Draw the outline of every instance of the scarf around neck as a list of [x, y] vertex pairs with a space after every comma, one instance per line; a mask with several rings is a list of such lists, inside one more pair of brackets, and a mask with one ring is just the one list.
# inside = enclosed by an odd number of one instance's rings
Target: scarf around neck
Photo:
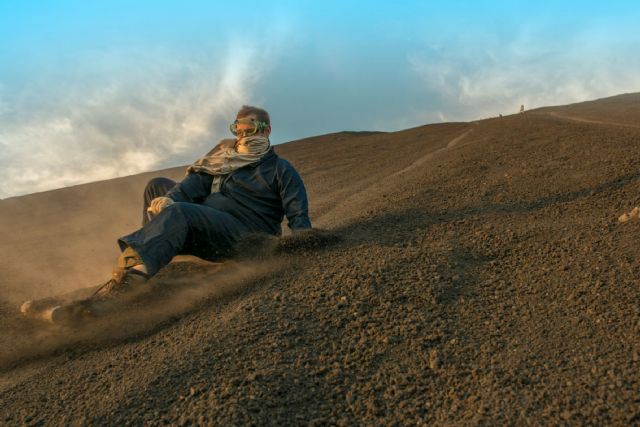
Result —
[[241, 138], [238, 140], [227, 139], [223, 140], [217, 145], [205, 156], [199, 159], [187, 168], [187, 173], [194, 173], [203, 172], [213, 176], [213, 180], [211, 188], [212, 193], [220, 191], [222, 177], [242, 167], [258, 162], [270, 150], [270, 142], [267, 136], [257, 135]]

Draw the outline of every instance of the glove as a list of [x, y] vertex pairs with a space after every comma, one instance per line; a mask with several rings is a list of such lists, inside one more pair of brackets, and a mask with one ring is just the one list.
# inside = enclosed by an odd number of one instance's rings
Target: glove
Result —
[[147, 209], [147, 211], [154, 215], [158, 214], [164, 209], [169, 206], [175, 202], [170, 198], [166, 197], [157, 197], [151, 201], [150, 205]]

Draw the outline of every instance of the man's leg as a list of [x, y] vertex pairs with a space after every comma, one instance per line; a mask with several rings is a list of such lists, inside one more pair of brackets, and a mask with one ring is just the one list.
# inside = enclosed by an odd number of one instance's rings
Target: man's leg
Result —
[[164, 196], [173, 186], [175, 186], [176, 182], [170, 179], [162, 177], [157, 177], [159, 178], [154, 178], [149, 181], [144, 191], [143, 209], [142, 222], [143, 227], [150, 219], [147, 209], [149, 207], [152, 200], [158, 197]]
[[209, 259], [215, 259], [233, 254], [233, 247], [238, 238], [250, 231], [242, 222], [225, 212], [202, 205], [176, 202], [166, 208], [140, 229], [132, 234], [122, 237], [118, 242], [123, 252], [119, 258], [112, 279], [105, 283], [89, 298], [53, 308], [48, 315], [48, 320], [54, 323], [76, 322], [86, 318], [101, 317], [112, 313], [125, 302], [132, 300], [147, 291], [146, 281], [178, 254], [190, 254]]
[[190, 254], [209, 259], [221, 258], [232, 254], [233, 246], [241, 235], [251, 231], [242, 222], [225, 212], [202, 205], [197, 204], [176, 202], [163, 210], [150, 222], [137, 231], [118, 240], [119, 245], [123, 251], [132, 250], [141, 258], [143, 267], [149, 276], [155, 275], [157, 271], [170, 262], [173, 257], [179, 254]]

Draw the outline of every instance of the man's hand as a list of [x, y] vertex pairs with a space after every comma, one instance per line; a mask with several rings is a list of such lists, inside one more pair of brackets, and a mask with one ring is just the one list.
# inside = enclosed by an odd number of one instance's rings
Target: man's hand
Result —
[[154, 215], [158, 214], [164, 209], [169, 206], [175, 202], [170, 198], [166, 197], [157, 197], [151, 201], [150, 205], [147, 209], [148, 212]]

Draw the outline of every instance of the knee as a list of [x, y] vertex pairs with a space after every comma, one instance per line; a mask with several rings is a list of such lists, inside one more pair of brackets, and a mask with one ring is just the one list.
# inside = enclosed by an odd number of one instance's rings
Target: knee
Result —
[[192, 204], [191, 203], [181, 202], [174, 202], [174, 203], [168, 206], [164, 209], [163, 209], [161, 213], [167, 212], [167, 214], [179, 215], [183, 215], [191, 210], [192, 206]]
[[168, 192], [175, 184], [175, 182], [167, 178], [163, 177], [157, 177], [150, 180], [147, 184], [144, 192], [145, 196], [153, 198], [162, 196]]
[[161, 211], [158, 215], [163, 221], [167, 221], [176, 224], [182, 224], [187, 225], [191, 222], [194, 215], [195, 208], [193, 204], [184, 202], [175, 202], [168, 206]]

